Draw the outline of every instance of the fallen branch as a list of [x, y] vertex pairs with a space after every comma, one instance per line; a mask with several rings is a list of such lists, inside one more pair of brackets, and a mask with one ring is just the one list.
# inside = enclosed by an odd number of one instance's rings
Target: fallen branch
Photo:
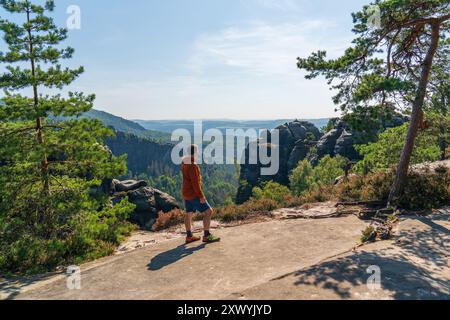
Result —
[[367, 206], [371, 207], [376, 206], [385, 206], [387, 205], [387, 201], [373, 200], [375, 201], [365, 201], [347, 202], [338, 202], [336, 205], [336, 207], [343, 206]]
[[349, 211], [345, 211], [337, 212], [325, 215], [305, 215], [289, 214], [284, 217], [286, 219], [296, 220], [294, 219], [314, 220], [322, 219], [337, 218], [346, 215], [355, 215], [358, 213], [353, 210], [347, 210]]

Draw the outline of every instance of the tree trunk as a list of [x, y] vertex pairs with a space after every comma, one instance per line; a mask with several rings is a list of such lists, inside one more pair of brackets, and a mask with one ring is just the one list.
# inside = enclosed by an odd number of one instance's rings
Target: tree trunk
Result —
[[[41, 173], [44, 193], [50, 193], [49, 178], [49, 168], [48, 160], [46, 154], [44, 154], [41, 163]], [[33, 81], [36, 79], [36, 69], [33, 43], [31, 31], [31, 27], [28, 28], [29, 51]], [[36, 119], [36, 125], [37, 143], [41, 146], [44, 142], [44, 136], [43, 132], [44, 126], [44, 119], [38, 116]], [[34, 107], [37, 113], [38, 112], [39, 100], [38, 88], [36, 83], [33, 83], [33, 91]], [[30, 3], [27, 2], [28, 7], [27, 12], [27, 22], [30, 23]]]
[[[446, 153], [448, 144], [447, 142], [448, 132], [447, 134], [448, 129], [445, 125], [447, 123], [444, 119], [443, 124], [443, 125], [441, 125], [440, 135], [441, 134], [440, 140], [439, 142], [441, 154], [441, 161], [447, 160], [446, 159]], [[443, 116], [446, 118], [447, 114], [446, 108], [447, 109], [446, 99], [443, 92], [442, 96], [441, 101], [442, 106], [446, 109], [443, 110]]]
[[[49, 179], [49, 165], [48, 160], [46, 154], [44, 154], [41, 163], [41, 172], [43, 184], [43, 189], [45, 193], [49, 193], [50, 192]], [[44, 143], [44, 139], [43, 132], [44, 121], [42, 118], [38, 118], [36, 121], [37, 138], [38, 144], [42, 145]]]
[[388, 207], [397, 201], [403, 190], [406, 181], [412, 154], [416, 138], [419, 130], [420, 122], [420, 118], [422, 111], [430, 76], [433, 60], [439, 46], [440, 34], [440, 23], [436, 23], [432, 25], [432, 35], [431, 44], [429, 48], [425, 59], [423, 63], [422, 71], [418, 89], [412, 110], [410, 125], [403, 150], [397, 170], [396, 177], [389, 196], [388, 203]]

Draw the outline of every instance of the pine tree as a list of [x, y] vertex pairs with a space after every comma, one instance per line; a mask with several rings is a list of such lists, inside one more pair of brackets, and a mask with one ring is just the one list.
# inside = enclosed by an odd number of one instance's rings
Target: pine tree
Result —
[[447, 159], [447, 149], [450, 144], [450, 37], [441, 41], [442, 45], [436, 55], [430, 80], [430, 94], [427, 98], [426, 108], [428, 119], [431, 122], [430, 127], [434, 128], [435, 134], [439, 138], [439, 143], [441, 154], [441, 160]]
[[[354, 14], [354, 32], [357, 36], [353, 42], [353, 46], [346, 51], [344, 56], [336, 59], [327, 59], [325, 50], [317, 52], [305, 59], [298, 58], [298, 67], [309, 72], [306, 79], [311, 79], [323, 74], [338, 93], [333, 99], [345, 114], [359, 108], [376, 108], [384, 110], [407, 109], [411, 118], [409, 130], [398, 166], [396, 178], [389, 199], [390, 204], [396, 201], [400, 195], [406, 179], [415, 141], [423, 120], [423, 110], [427, 96], [434, 58], [442, 45], [442, 40], [450, 31], [450, 4], [448, 0], [376, 0], [372, 6], [367, 6], [361, 11]], [[374, 27], [370, 24], [379, 17], [381, 26]]]
[[[92, 108], [95, 96], [77, 92], [57, 93], [77, 79], [84, 71], [83, 66], [75, 69], [63, 68], [61, 61], [71, 58], [75, 50], [71, 48], [60, 48], [59, 44], [67, 38], [68, 30], [57, 27], [49, 15], [55, 9], [54, 1], [48, 0], [43, 6], [35, 4], [28, 0], [0, 0], [0, 6], [8, 13], [17, 17], [13, 20], [0, 19], [0, 26], [7, 50], [0, 53], [0, 62], [6, 64], [5, 71], [0, 77], [0, 86], [5, 92], [0, 101], [0, 232], [0, 269], [19, 271], [28, 270], [34, 266], [46, 269], [61, 263], [72, 262], [75, 258], [105, 254], [119, 238], [121, 233], [127, 230], [126, 217], [133, 208], [126, 200], [115, 207], [110, 206], [106, 195], [97, 191], [103, 181], [126, 173], [125, 158], [115, 158], [102, 142], [113, 133], [104, 127], [99, 122], [78, 118]], [[74, 120], [60, 122], [54, 121], [58, 117], [69, 117]]]

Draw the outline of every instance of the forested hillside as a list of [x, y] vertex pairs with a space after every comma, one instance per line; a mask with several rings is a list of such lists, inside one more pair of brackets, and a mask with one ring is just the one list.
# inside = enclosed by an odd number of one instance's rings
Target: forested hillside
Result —
[[164, 143], [144, 138], [128, 133], [123, 132], [116, 128], [116, 132], [115, 137], [106, 139], [106, 143], [115, 156], [123, 155], [127, 155], [127, 164], [128, 176], [145, 175], [154, 178], [164, 174], [173, 175], [177, 168], [174, 164], [173, 166], [170, 155], [173, 145], [168, 143]]
[[[158, 141], [165, 142], [170, 141], [170, 134], [158, 131], [152, 130], [148, 130], [143, 127], [137, 123], [117, 116], [111, 114], [103, 111], [93, 109], [83, 114], [79, 117], [94, 120], [98, 120], [102, 122], [106, 127], [111, 127], [120, 132], [129, 133], [141, 138], [146, 138]], [[70, 120], [70, 117], [55, 117], [56, 120]]]

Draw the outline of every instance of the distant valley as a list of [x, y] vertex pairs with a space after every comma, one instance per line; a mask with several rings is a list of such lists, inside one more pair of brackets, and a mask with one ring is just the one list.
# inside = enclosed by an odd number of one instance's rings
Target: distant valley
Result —
[[[173, 145], [170, 141], [172, 131], [179, 129], [187, 129], [193, 136], [194, 128], [194, 121], [164, 120], [160, 121], [128, 120], [99, 110], [92, 110], [82, 116], [89, 119], [96, 119], [100, 121], [106, 126], [113, 128], [116, 132], [116, 137], [105, 140], [107, 144], [115, 156], [127, 155], [127, 165], [128, 171], [124, 179], [132, 178], [146, 180], [148, 184], [172, 195], [180, 201], [181, 178], [179, 168], [171, 163], [170, 156]], [[220, 206], [226, 203], [234, 202], [239, 182], [239, 167], [231, 165], [202, 166], [207, 197], [214, 206]], [[210, 129], [219, 129], [225, 134], [226, 129], [241, 129], [245, 131], [249, 129], [264, 130], [271, 130], [292, 120], [286, 119], [261, 121], [215, 120], [206, 120], [202, 122], [203, 131]], [[308, 120], [318, 128], [322, 128], [328, 124], [328, 119], [321, 119], [317, 120]]]
[[[89, 119], [98, 119], [106, 126], [114, 128], [116, 131], [134, 135], [140, 138], [155, 140], [166, 143], [170, 141], [172, 132], [178, 129], [187, 129], [193, 136], [194, 132], [194, 120], [128, 120], [103, 111], [92, 110], [82, 116]], [[241, 129], [245, 131], [249, 129], [262, 130], [272, 130], [281, 125], [293, 121], [293, 119], [279, 119], [275, 120], [248, 120], [244, 121], [240, 120], [203, 120], [202, 125], [203, 131], [211, 129], [220, 129], [225, 134], [226, 129], [232, 129], [234, 130]], [[328, 123], [329, 119], [314, 119], [304, 120], [312, 123], [319, 129], [325, 127]]]

